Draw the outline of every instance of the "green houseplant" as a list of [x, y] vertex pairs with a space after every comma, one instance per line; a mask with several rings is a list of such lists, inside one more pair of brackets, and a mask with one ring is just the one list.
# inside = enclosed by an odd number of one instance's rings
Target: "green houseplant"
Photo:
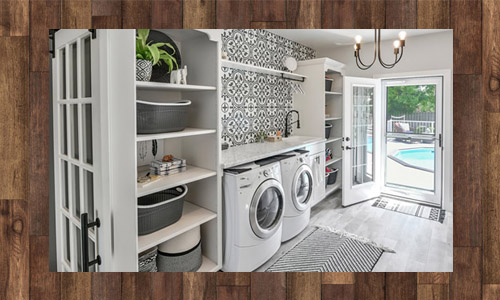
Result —
[[[171, 44], [158, 42], [159, 43], [147, 42], [150, 30], [148, 29], [137, 29], [136, 46], [136, 80], [141, 81], [148, 81], [151, 79], [152, 69], [154, 65], [160, 65], [163, 63], [167, 64], [170, 73], [174, 68], [174, 64], [176, 69], [178, 68], [177, 61], [172, 55], [175, 54], [175, 49]], [[170, 54], [165, 50], [160, 48], [165, 46], [173, 50], [172, 54]]]

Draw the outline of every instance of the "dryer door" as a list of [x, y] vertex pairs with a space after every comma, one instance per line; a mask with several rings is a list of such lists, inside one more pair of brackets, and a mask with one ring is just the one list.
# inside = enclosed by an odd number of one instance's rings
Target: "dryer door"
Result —
[[280, 182], [274, 179], [270, 179], [265, 181], [259, 186], [254, 195], [250, 207], [250, 222], [253, 232], [260, 238], [265, 239], [273, 235], [279, 228], [282, 222], [284, 205], [284, 191]]
[[292, 201], [297, 210], [302, 211], [306, 210], [309, 206], [309, 203], [312, 195], [313, 187], [313, 180], [312, 171], [310, 167], [304, 164], [300, 166], [294, 176], [292, 184], [292, 189], [291, 193], [292, 197]]

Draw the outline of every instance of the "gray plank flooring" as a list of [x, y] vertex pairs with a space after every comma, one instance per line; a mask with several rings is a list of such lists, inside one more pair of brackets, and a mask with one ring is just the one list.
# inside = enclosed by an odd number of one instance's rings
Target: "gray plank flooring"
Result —
[[[371, 206], [375, 200], [371, 200], [344, 208], [341, 204], [341, 191], [333, 194], [312, 209], [310, 225], [325, 225], [365, 237], [376, 243], [395, 250], [396, 254], [385, 252], [375, 266], [373, 271], [378, 272], [453, 272], [453, 250], [452, 246], [453, 240], [453, 220], [452, 213], [447, 210], [444, 224], [433, 221]], [[277, 254], [264, 265], [256, 271], [263, 271], [276, 260], [302, 239], [309, 229], [282, 245]]]

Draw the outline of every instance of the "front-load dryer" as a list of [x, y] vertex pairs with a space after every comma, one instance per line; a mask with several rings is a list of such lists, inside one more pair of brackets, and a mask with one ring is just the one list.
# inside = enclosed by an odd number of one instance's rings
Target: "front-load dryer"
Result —
[[283, 220], [282, 241], [286, 241], [296, 236], [306, 228], [309, 223], [310, 217], [311, 201], [313, 193], [313, 174], [309, 164], [308, 150], [297, 150], [296, 151], [287, 153], [283, 156], [288, 157], [280, 160], [281, 167], [283, 188], [285, 192], [285, 211]]
[[224, 257], [222, 270], [228, 272], [248, 272], [256, 269], [272, 257], [280, 247], [282, 231], [282, 223], [285, 201], [281, 179], [280, 162], [276, 162], [265, 165], [248, 164], [225, 170], [224, 175]]

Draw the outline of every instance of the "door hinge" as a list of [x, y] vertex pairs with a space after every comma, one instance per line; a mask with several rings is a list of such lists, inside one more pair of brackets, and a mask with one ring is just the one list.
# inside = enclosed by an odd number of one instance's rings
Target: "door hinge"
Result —
[[89, 31], [93, 34], [91, 35], [92, 39], [96, 39], [97, 35], [96, 37], [96, 29], [89, 29]]
[[55, 34], [59, 29], [49, 29], [49, 34], [50, 46], [48, 47], [52, 47], [49, 49], [49, 53], [51, 57], [51, 58], [55, 58]]

